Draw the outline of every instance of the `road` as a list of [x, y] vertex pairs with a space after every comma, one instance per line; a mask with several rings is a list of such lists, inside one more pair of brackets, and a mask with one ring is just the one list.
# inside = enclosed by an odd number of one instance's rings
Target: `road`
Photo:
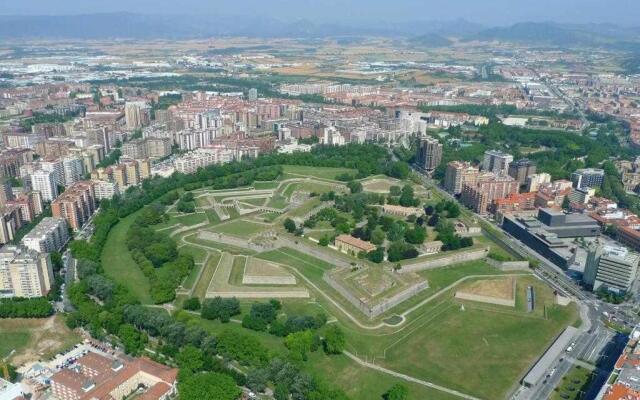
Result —
[[[636, 314], [628, 307], [610, 305], [599, 300], [591, 292], [587, 292], [561, 269], [504, 231], [490, 220], [483, 216], [462, 208], [463, 212], [481, 222], [484, 233], [495, 241], [503, 244], [505, 248], [525, 259], [534, 259], [539, 261], [539, 265], [534, 269], [534, 273], [561, 294], [572, 299], [578, 304], [583, 322], [574, 338], [571, 352], [560, 354], [552, 364], [545, 379], [531, 388], [519, 387], [510, 398], [520, 400], [548, 399], [566, 373], [575, 365], [581, 365], [585, 362], [594, 365], [597, 374], [588, 390], [589, 395], [596, 393], [605, 381], [626, 341], [626, 336], [613, 333], [602, 323], [603, 312], [607, 315], [625, 315], [625, 321]], [[437, 191], [445, 198], [457, 201], [455, 198], [418, 170], [414, 169], [422, 179], [424, 185]]]

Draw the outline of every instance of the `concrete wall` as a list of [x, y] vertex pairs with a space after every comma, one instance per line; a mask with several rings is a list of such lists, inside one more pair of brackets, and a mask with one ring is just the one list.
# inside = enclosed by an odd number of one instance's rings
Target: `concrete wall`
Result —
[[458, 251], [448, 256], [440, 257], [433, 259], [429, 259], [428, 257], [423, 261], [419, 261], [413, 264], [403, 265], [401, 269], [397, 272], [402, 273], [416, 272], [431, 269], [450, 266], [469, 261], [479, 260], [485, 258], [489, 251], [489, 247], [482, 249], [464, 251]]
[[378, 316], [406, 300], [414, 296], [429, 287], [428, 283], [425, 281], [419, 282], [414, 284], [400, 292], [384, 300], [381, 303], [371, 306], [364, 301], [358, 298], [354, 295], [346, 288], [329, 274], [325, 273], [323, 276], [323, 280], [329, 284], [334, 289], [338, 292], [348, 301], [370, 319]]
[[250, 275], [244, 274], [243, 276], [242, 283], [246, 285], [252, 285], [250, 284], [259, 285], [296, 285], [296, 280], [294, 276], [264, 276]]
[[499, 261], [489, 258], [485, 261], [490, 265], [499, 269], [503, 271], [529, 271], [529, 261]]

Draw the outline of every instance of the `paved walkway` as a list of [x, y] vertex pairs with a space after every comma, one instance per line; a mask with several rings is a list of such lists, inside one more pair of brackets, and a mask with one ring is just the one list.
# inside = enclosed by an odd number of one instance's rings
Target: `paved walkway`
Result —
[[407, 381], [415, 383], [440, 391], [453, 395], [457, 397], [469, 400], [480, 400], [479, 398], [448, 388], [426, 381], [409, 376], [362, 360], [348, 351], [344, 351], [343, 353], [361, 366], [381, 372]]

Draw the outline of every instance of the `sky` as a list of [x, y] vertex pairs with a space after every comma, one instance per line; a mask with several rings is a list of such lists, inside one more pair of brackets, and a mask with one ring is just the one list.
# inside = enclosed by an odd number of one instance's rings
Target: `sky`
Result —
[[461, 18], [485, 25], [503, 25], [526, 21], [550, 21], [572, 23], [611, 23], [623, 25], [640, 25], [640, 0], [165, 0], [164, 0], [0, 0], [0, 15], [62, 15], [127, 11], [146, 14], [182, 14], [248, 16], [264, 16], [283, 19], [301, 18], [325, 22], [347, 22], [351, 20], [372, 22], [382, 20], [391, 22], [424, 21], [434, 20], [445, 21]]

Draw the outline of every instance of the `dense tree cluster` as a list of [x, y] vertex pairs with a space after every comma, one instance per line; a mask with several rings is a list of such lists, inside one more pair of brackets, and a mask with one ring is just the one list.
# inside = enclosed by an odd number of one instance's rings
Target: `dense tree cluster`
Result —
[[239, 315], [241, 311], [239, 301], [235, 298], [228, 298], [214, 297], [216, 298], [204, 300], [201, 307], [201, 317], [210, 320], [215, 320], [217, 319], [224, 323], [229, 322], [230, 318], [233, 316]]
[[0, 318], [40, 318], [47, 317], [53, 314], [54, 309], [50, 302], [45, 297], [33, 298], [21, 298], [15, 297], [13, 298], [0, 299]]
[[172, 301], [175, 297], [175, 290], [192, 269], [194, 265], [193, 256], [185, 254], [179, 254], [175, 241], [166, 234], [155, 230], [152, 226], [163, 221], [164, 208], [156, 204], [144, 208], [141, 213], [133, 222], [126, 234], [127, 246], [133, 259], [148, 279], [151, 287], [151, 297], [156, 304]]

